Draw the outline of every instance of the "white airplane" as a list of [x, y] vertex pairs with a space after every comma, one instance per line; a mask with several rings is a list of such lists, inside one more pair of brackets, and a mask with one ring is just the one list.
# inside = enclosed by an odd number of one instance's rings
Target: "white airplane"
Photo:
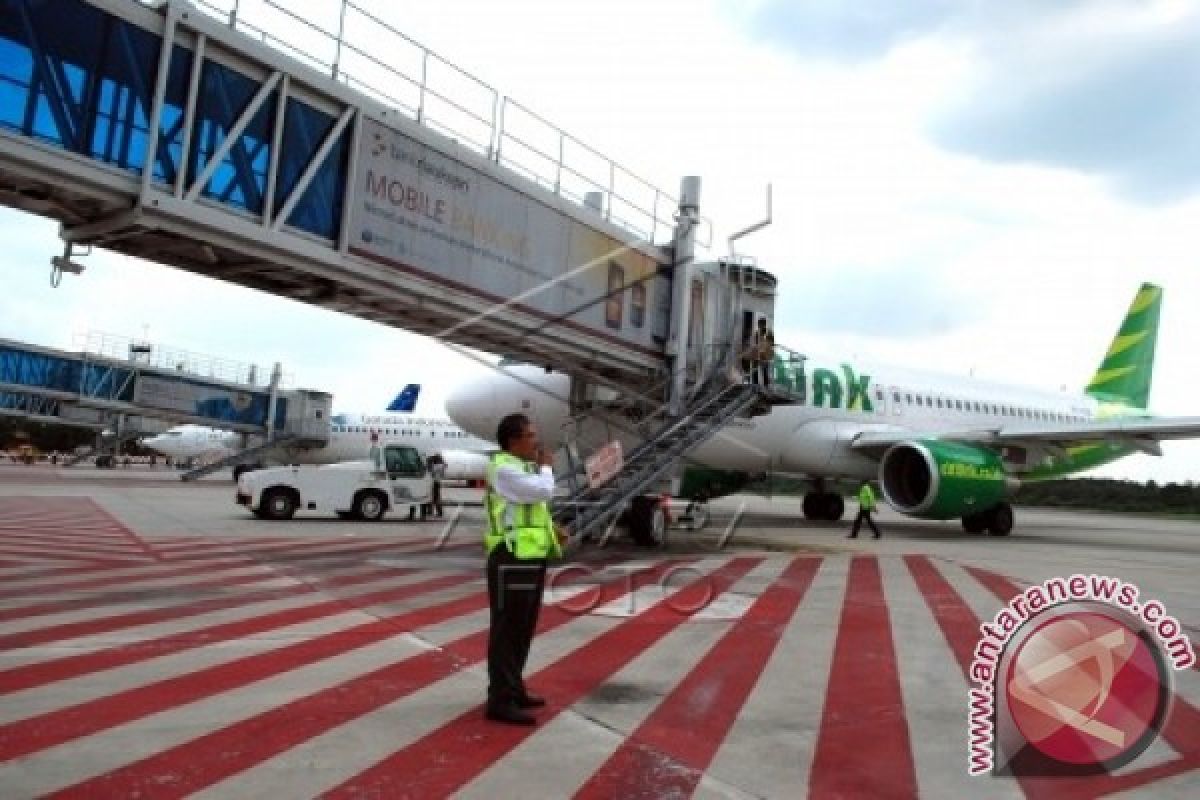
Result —
[[[855, 359], [775, 355], [772, 380], [804, 399], [798, 404], [776, 406], [766, 415], [736, 421], [688, 455], [677, 495], [698, 502], [739, 490], [754, 476], [774, 472], [810, 479], [813, 487], [803, 500], [807, 519], [837, 520], [845, 513], [842, 497], [826, 490], [825, 479], [878, 480], [885, 500], [899, 512], [922, 519], [960, 519], [967, 531], [1006, 535], [1013, 528], [1013, 511], [1007, 500], [1021, 482], [1058, 477], [1099, 466], [1135, 452], [1160, 454], [1160, 440], [1200, 437], [1200, 417], [1156, 418], [1147, 411], [1162, 294], [1161, 288], [1145, 283], [1139, 290], [1122, 325], [1094, 378], [1082, 393], [1050, 392], [864, 363]], [[447, 412], [461, 427], [478, 435], [492, 435], [501, 416], [521, 410], [535, 422], [547, 444], [558, 446], [568, 418], [569, 376], [535, 366], [510, 366], [457, 390], [447, 402]], [[610, 438], [606, 423], [587, 422], [579, 439], [585, 453]], [[664, 526], [657, 517], [635, 527], [635, 537], [651, 544]], [[620, 435], [627, 451], [639, 441], [634, 435]]]
[[[394, 414], [336, 414], [331, 417], [331, 432], [329, 444], [319, 449], [286, 448], [271, 456], [271, 460], [289, 464], [329, 464], [366, 459], [373, 445], [410, 444], [426, 455], [440, 454], [446, 465], [446, 479], [481, 480], [486, 475], [487, 453], [496, 449], [491, 443], [468, 434], [448, 420], [413, 416], [420, 389], [418, 384], [409, 384], [389, 405], [387, 411]], [[144, 446], [175, 459], [190, 461], [220, 459], [234, 454], [246, 446], [241, 434], [197, 425], [182, 425], [141, 441]], [[245, 464], [234, 469], [238, 475], [247, 468]]]
[[240, 445], [242, 437], [238, 433], [192, 424], [177, 426], [157, 435], [140, 439], [140, 445], [173, 459], [187, 461], [203, 459], [216, 459], [231, 455]]

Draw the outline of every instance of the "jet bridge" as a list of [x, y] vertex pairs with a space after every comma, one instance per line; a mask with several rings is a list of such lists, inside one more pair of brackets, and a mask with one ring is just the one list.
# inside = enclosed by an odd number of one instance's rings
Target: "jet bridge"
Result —
[[143, 4], [132, 0], [0, 0], [0, 203], [59, 219], [67, 251], [54, 261], [58, 270], [80, 271], [79, 248], [94, 245], [475, 348], [581, 373], [620, 386], [638, 385], [663, 374], [679, 311], [675, 267], [692, 256], [678, 247], [682, 228], [691, 239], [708, 224], [673, 198], [350, 2], [320, 4], [336, 14], [329, 20], [300, 18], [281, 1]]
[[119, 435], [132, 433], [139, 421], [146, 419], [220, 427], [277, 441], [284, 439], [301, 446], [320, 447], [328, 443], [332, 397], [327, 393], [308, 390], [279, 390], [274, 382], [267, 387], [236, 384], [131, 360], [115, 359], [86, 352], [72, 353], [0, 338], [0, 414], [96, 429], [114, 428]]

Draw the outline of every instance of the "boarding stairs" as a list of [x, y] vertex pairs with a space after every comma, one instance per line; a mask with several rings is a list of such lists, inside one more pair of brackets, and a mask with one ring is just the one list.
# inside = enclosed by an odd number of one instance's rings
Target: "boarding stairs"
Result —
[[573, 468], [568, 476], [569, 495], [554, 501], [553, 520], [569, 531], [572, 540], [580, 541], [594, 536], [608, 527], [638, 498], [649, 493], [664, 479], [686, 454], [713, 436], [734, 418], [758, 411], [769, 402], [760, 387], [748, 384], [731, 384], [716, 387], [700, 395], [687, 415], [668, 421], [650, 435], [625, 460], [624, 469], [607, 483], [594, 487], [581, 482], [578, 474]]
[[256, 446], [247, 448], [205, 465], [197, 467], [186, 472], [181, 475], [181, 481], [193, 481], [227, 468], [242, 464], [258, 462], [261, 457], [286, 445], [300, 443], [301, 437], [289, 434], [277, 436], [271, 440]]

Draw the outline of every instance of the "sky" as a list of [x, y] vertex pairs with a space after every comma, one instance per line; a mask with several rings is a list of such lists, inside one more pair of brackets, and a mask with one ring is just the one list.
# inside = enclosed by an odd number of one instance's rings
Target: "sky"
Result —
[[[1200, 3], [1196, 0], [1010, 0], [1000, 3], [935, 0], [678, 1], [444, 0], [429, 5], [358, 0], [358, 4], [672, 194], [685, 174], [703, 177], [702, 212], [715, 222], [713, 256], [726, 253], [725, 235], [763, 218], [767, 183], [773, 185], [773, 224], [737, 246], [780, 277], [776, 338], [787, 346], [1050, 389], [1080, 390], [1091, 377], [1141, 281], [1165, 288], [1152, 405], [1159, 414], [1197, 415], [1194, 342], [1200, 341], [1200, 317], [1191, 308], [1200, 291], [1196, 233], [1200, 216]], [[84, 260], [88, 271], [49, 287], [49, 259], [61, 251], [55, 222], [0, 210], [0, 336], [68, 349], [81, 332], [98, 331], [137, 337], [233, 360], [281, 364], [296, 384], [333, 391], [338, 410], [380, 410], [406, 382], [424, 384], [420, 412], [437, 413], [456, 383], [487, 371], [485, 364], [416, 335], [98, 250]], [[1141, 480], [1200, 480], [1200, 443], [1166, 443], [1164, 458], [1130, 457], [1098, 473]], [[287, 4], [320, 24], [333, 26], [336, 3], [320, 0]], [[395, 43], [367, 38], [367, 47], [405, 59]], [[243, 14], [265, 13], [254, 0], [242, 0]]]

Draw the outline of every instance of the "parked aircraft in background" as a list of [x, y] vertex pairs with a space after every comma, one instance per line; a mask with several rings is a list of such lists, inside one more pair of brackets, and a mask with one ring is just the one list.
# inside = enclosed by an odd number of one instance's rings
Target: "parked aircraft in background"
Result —
[[[446, 463], [446, 478], [476, 480], [485, 476], [488, 451], [496, 449], [490, 442], [470, 435], [446, 419], [414, 416], [414, 412], [420, 391], [420, 384], [409, 384], [395, 398], [383, 414], [341, 413], [331, 416], [330, 444], [322, 448], [283, 448], [269, 459], [272, 463], [293, 464], [328, 464], [366, 459], [373, 445], [412, 445], [425, 455], [440, 454]], [[144, 446], [177, 460], [187, 461], [204, 460], [209, 461], [231, 456], [246, 446], [242, 434], [196, 425], [182, 425], [141, 441]]]

